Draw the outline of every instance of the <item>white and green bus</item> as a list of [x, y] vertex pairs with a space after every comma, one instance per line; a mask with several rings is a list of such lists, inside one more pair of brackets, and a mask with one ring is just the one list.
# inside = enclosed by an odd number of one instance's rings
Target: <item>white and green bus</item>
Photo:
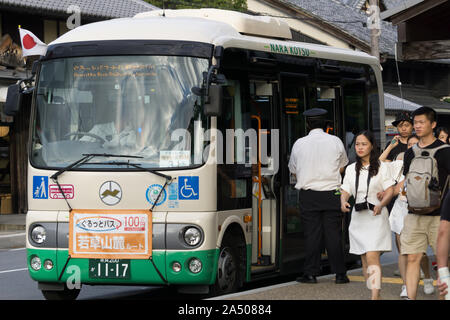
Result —
[[[377, 59], [361, 52], [293, 41], [290, 28], [278, 19], [212, 9], [194, 10], [164, 10], [141, 13], [132, 18], [115, 19], [81, 26], [63, 35], [48, 45], [47, 53], [36, 62], [31, 108], [28, 173], [27, 254], [29, 272], [46, 298], [76, 298], [82, 285], [174, 285], [184, 292], [220, 294], [235, 291], [245, 283], [262, 277], [301, 272], [303, 255], [303, 230], [298, 203], [298, 194], [287, 166], [293, 142], [308, 133], [302, 113], [308, 108], [319, 107], [328, 109], [327, 132], [341, 137], [347, 148], [351, 149], [353, 136], [358, 130], [369, 129], [374, 132], [380, 145], [384, 144], [384, 113], [380, 64]], [[345, 233], [348, 217], [342, 226]]]

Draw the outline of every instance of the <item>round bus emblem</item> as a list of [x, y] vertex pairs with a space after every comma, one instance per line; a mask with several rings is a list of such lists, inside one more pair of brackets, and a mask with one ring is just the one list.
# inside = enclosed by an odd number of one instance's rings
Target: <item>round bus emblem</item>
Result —
[[121, 188], [119, 184], [113, 181], [105, 181], [101, 186], [99, 192], [100, 199], [101, 199], [103, 203], [110, 206], [115, 205], [121, 201], [122, 196], [122, 192]]
[[[158, 201], [155, 206], [159, 206], [165, 202], [167, 197], [167, 193], [165, 189], [163, 189], [163, 186], [158, 184], [154, 184], [150, 186], [149, 186], [146, 191], [146, 198], [148, 202], [152, 205], [154, 205], [156, 200], [158, 199]], [[159, 195], [161, 193], [160, 197]], [[159, 196], [159, 200], [158, 197], [158, 195]]]

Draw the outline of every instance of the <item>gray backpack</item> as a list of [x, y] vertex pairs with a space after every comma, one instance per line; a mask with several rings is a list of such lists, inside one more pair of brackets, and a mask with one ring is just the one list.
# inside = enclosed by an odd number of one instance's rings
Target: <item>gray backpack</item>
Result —
[[406, 178], [407, 186], [406, 193], [409, 211], [415, 214], [429, 214], [439, 208], [441, 204], [442, 198], [449, 180], [447, 176], [446, 184], [441, 192], [439, 185], [439, 179], [437, 162], [434, 156], [437, 151], [444, 148], [450, 147], [449, 145], [442, 145], [438, 147], [430, 149], [422, 149], [417, 144], [412, 147], [414, 153], [414, 157], [411, 162]]

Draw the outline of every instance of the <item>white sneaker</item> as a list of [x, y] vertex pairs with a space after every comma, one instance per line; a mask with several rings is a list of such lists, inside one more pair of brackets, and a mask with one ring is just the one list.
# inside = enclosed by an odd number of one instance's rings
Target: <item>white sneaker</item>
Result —
[[406, 285], [402, 285], [402, 290], [400, 294], [401, 299], [402, 298], [406, 298], [408, 297], [406, 287]]
[[431, 278], [429, 279], [425, 279], [423, 280], [424, 284], [424, 293], [428, 295], [433, 294], [435, 290], [433, 284], [433, 279]]

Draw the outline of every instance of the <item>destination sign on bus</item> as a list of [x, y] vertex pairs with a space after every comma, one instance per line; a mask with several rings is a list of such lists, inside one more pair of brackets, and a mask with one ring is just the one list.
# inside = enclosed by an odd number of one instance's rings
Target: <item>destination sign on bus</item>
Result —
[[152, 221], [151, 212], [144, 210], [110, 210], [106, 211], [98, 210], [73, 210], [70, 215], [69, 238], [69, 253], [71, 257], [76, 258], [139, 259], [147, 259], [151, 256], [152, 244]]
[[155, 77], [156, 75], [154, 65], [150, 64], [85, 64], [87, 65], [79, 64], [75, 64], [72, 69], [74, 78], [98, 78], [119, 77], [123, 77], [133, 75], [137, 77]]

